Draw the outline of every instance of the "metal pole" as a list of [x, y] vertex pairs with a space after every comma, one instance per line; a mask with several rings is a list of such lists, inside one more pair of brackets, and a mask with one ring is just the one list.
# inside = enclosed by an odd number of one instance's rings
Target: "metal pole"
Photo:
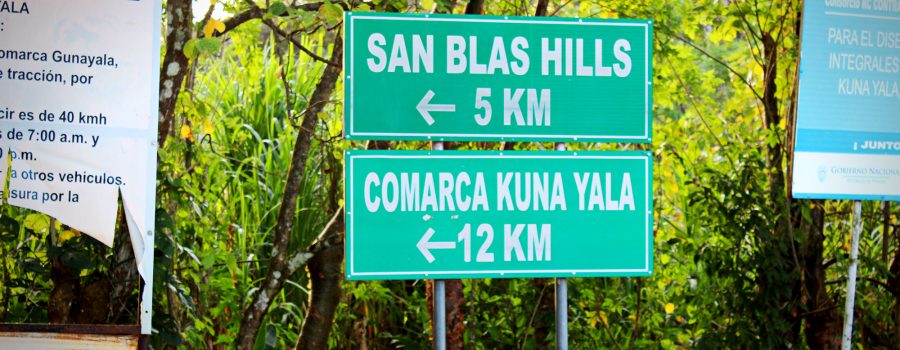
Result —
[[446, 325], [445, 284], [445, 280], [434, 280], [434, 287], [434, 344], [433, 348], [436, 350], [446, 350]]
[[[434, 299], [434, 338], [433, 349], [438, 350], [446, 350], [446, 301], [445, 280], [434, 280], [434, 291], [433, 295]], [[443, 150], [444, 146], [443, 142], [432, 142], [431, 149], [434, 150]]]
[[[567, 280], [564, 278], [559, 278], [555, 280], [556, 294], [556, 340], [557, 350], [568, 350], [568, 335], [567, 294]], [[566, 151], [566, 147], [565, 143], [559, 142], [555, 144], [555, 149], [558, 151]]]
[[852, 237], [850, 256], [850, 264], [847, 285], [847, 295], [845, 305], [845, 320], [842, 339], [842, 350], [851, 350], [852, 334], [852, 326], [853, 322], [857, 273], [858, 265], [858, 250], [860, 234], [862, 230], [861, 211], [861, 201], [858, 200], [853, 202], [853, 214]]
[[556, 281], [556, 314], [557, 350], [568, 350], [568, 335], [567, 300], [567, 280], [564, 278], [558, 278]]

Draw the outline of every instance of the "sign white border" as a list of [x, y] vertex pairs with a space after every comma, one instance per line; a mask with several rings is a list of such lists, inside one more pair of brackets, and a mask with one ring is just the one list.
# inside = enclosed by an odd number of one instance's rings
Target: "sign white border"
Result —
[[[345, 125], [345, 137], [349, 139], [364, 139], [368, 137], [382, 137], [387, 138], [396, 137], [422, 139], [435, 139], [442, 140], [446, 138], [482, 140], [486, 139], [535, 140], [595, 140], [599, 141], [612, 140], [636, 140], [651, 142], [650, 128], [652, 107], [650, 103], [652, 83], [650, 68], [651, 63], [650, 48], [652, 44], [649, 39], [651, 20], [646, 23], [628, 22], [616, 23], [610, 22], [576, 21], [558, 21], [514, 19], [468, 18], [431, 17], [427, 14], [423, 17], [355, 16], [350, 12], [346, 12], [345, 21], [352, 29], [354, 21], [361, 20], [402, 21], [468, 22], [491, 23], [512, 23], [535, 24], [570, 25], [643, 27], [645, 38], [645, 84], [644, 133], [640, 135], [618, 135], [526, 134], [480, 133], [425, 133], [415, 132], [411, 133], [393, 132], [359, 132], [355, 131], [354, 117], [355, 99], [354, 85], [355, 67], [352, 63], [355, 59], [356, 52], [353, 39], [349, 40], [350, 53], [349, 66], [349, 75], [345, 75], [345, 84], [349, 85], [350, 99], [345, 98], [344, 119], [350, 125]], [[345, 30], [345, 39], [349, 32]]]

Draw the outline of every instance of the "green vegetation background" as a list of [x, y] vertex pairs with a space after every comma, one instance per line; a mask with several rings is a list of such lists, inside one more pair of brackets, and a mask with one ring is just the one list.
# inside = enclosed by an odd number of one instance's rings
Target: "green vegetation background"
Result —
[[[655, 272], [651, 278], [570, 279], [569, 284], [569, 337], [572, 349], [637, 348], [806, 348], [822, 327], [819, 315], [842, 315], [851, 227], [850, 202], [788, 200], [792, 118], [795, 100], [801, 1], [550, 1], [547, 15], [588, 18], [649, 18], [655, 20], [652, 145], [568, 144], [573, 150], [644, 149], [654, 152]], [[230, 348], [235, 344], [242, 316], [267, 273], [280, 201], [303, 113], [326, 64], [299, 50], [256, 19], [216, 36], [226, 26], [196, 13], [195, 37], [184, 49], [192, 63], [176, 106], [172, 135], [159, 151], [153, 347]], [[55, 259], [73, 268], [83, 283], [109, 275], [115, 266], [114, 251], [46, 216], [4, 205], [0, 226], [0, 322], [47, 322], [53, 279], [50, 266]], [[335, 349], [420, 349], [432, 346], [427, 281], [345, 282], [327, 345]], [[553, 293], [553, 282], [545, 280], [500, 279], [462, 281], [465, 349], [541, 349], [554, 340], [552, 313], [539, 308], [541, 299]], [[896, 206], [884, 212], [884, 202], [864, 202], [854, 340], [857, 348], [897, 348], [900, 341], [900, 284], [893, 263], [900, 255]], [[300, 251], [313, 242], [342, 199], [342, 150], [366, 148], [366, 143], [342, 140], [341, 80], [318, 119], [299, 195], [289, 250]], [[407, 2], [394, 0], [377, 0], [365, 3], [325, 5], [314, 11], [298, 10], [297, 4], [258, 2], [267, 12], [260, 17], [294, 33], [301, 44], [320, 57], [328, 57], [339, 33], [342, 7], [358, 10], [405, 11]], [[277, 294], [256, 338], [256, 348], [291, 348], [296, 342], [309, 305], [309, 276], [298, 270]], [[535, 3], [500, 0], [485, 3], [486, 14], [533, 15]], [[414, 10], [462, 13], [464, 3], [424, 0]], [[138, 298], [136, 289], [123, 315], [112, 322], [135, 322]], [[502, 143], [453, 143], [457, 149], [501, 149]], [[247, 10], [246, 1], [223, 1], [227, 16]], [[425, 142], [391, 143], [392, 149], [428, 149]], [[551, 149], [553, 144], [517, 143], [515, 149]], [[820, 289], [813, 286], [817, 271], [822, 272]], [[383, 91], [385, 104], [390, 102], [392, 91]]]

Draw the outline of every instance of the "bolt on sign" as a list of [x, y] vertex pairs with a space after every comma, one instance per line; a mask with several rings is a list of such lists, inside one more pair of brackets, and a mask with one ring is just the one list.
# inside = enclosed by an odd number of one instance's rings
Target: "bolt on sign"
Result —
[[647, 143], [651, 141], [652, 71], [652, 20], [614, 20], [366, 13], [344, 13], [345, 32], [345, 138], [352, 139], [418, 140], [494, 140], [629, 142]]
[[345, 155], [346, 277], [351, 280], [445, 278], [647, 276], [652, 275], [652, 156], [646, 152], [467, 151], [449, 152], [409, 151], [347, 151]]

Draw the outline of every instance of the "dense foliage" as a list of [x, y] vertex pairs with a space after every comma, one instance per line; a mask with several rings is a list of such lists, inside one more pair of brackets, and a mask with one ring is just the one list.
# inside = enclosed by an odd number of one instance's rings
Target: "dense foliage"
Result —
[[[549, 16], [654, 19], [654, 143], [647, 145], [569, 144], [574, 149], [646, 149], [654, 152], [655, 272], [650, 278], [571, 279], [569, 283], [570, 344], [573, 349], [628, 348], [759, 348], [820, 347], [830, 326], [840, 331], [850, 246], [850, 201], [800, 201], [789, 198], [792, 137], [801, 1], [638, 1], [543, 2]], [[228, 348], [237, 342], [244, 312], [267, 280], [280, 208], [296, 142], [308, 108], [322, 108], [313, 130], [305, 130], [311, 142], [290, 233], [289, 252], [307, 250], [342, 203], [342, 150], [375, 146], [342, 140], [341, 81], [323, 107], [310, 102], [329, 60], [339, 37], [342, 10], [464, 12], [465, 4], [445, 0], [413, 2], [377, 0], [315, 6], [281, 2], [221, 1], [223, 12], [196, 13], [184, 51], [191, 64], [176, 103], [167, 141], [159, 154], [153, 347]], [[113, 251], [42, 214], [3, 205], [0, 221], [0, 319], [4, 322], [48, 322], [56, 265], [67, 265], [84, 286], [112, 276], [118, 261]], [[431, 347], [430, 287], [428, 281], [343, 282], [328, 342], [330, 349], [415, 349]], [[462, 281], [463, 342], [466, 349], [538, 349], [553, 344], [552, 280], [499, 279]], [[862, 236], [854, 338], [859, 347], [900, 348], [900, 244], [897, 206], [875, 201], [863, 203], [864, 232]], [[290, 276], [272, 301], [255, 339], [255, 348], [294, 348], [305, 322], [318, 322], [306, 315], [310, 306], [310, 276], [302, 270]], [[501, 0], [484, 2], [484, 14], [531, 16], [537, 3]], [[505, 144], [480, 142], [448, 145], [460, 149], [550, 149], [553, 145], [534, 143]], [[136, 288], [122, 313], [107, 318], [105, 322], [135, 322]], [[427, 142], [391, 142], [392, 149], [427, 149]], [[251, 12], [254, 19], [236, 24], [227, 19]]]

